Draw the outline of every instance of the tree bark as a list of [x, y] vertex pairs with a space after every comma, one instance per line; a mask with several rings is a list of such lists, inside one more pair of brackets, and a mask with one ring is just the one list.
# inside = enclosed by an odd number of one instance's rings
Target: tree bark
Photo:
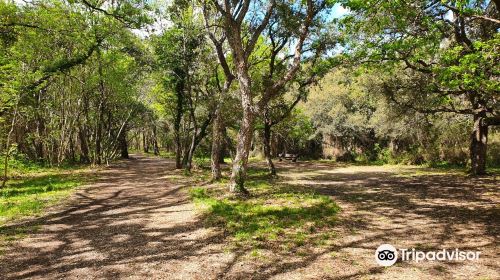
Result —
[[251, 86], [250, 82], [251, 82], [248, 72], [243, 62], [239, 66], [238, 77], [240, 88], [241, 102], [243, 110], [243, 117], [238, 135], [238, 140], [235, 158], [233, 162], [232, 173], [229, 188], [231, 192], [239, 192], [244, 194], [248, 193], [244, 185], [246, 180], [248, 159], [249, 153], [250, 151], [254, 128], [254, 114], [252, 106]]
[[99, 116], [97, 120], [96, 138], [95, 143], [96, 147], [95, 148], [95, 161], [98, 165], [102, 163], [102, 150], [101, 146], [102, 138], [102, 123], [104, 111], [103, 108], [102, 99], [99, 106]]
[[248, 193], [244, 185], [246, 180], [248, 159], [253, 134], [254, 124], [254, 117], [253, 113], [249, 108], [244, 110], [243, 118], [239, 133], [238, 134], [238, 142], [236, 151], [236, 155], [233, 163], [231, 179], [229, 188], [231, 192], [235, 192]]
[[212, 114], [207, 117], [207, 118], [199, 129], [196, 129], [193, 135], [191, 144], [189, 150], [185, 156], [184, 167], [186, 170], [190, 171], [192, 167], [192, 160], [197, 147], [205, 137], [207, 135], [207, 131], [208, 127], [212, 121], [213, 116]]
[[98, 63], [99, 82], [100, 102], [99, 100], [98, 113], [95, 144], [96, 145], [95, 150], [95, 161], [98, 165], [102, 163], [102, 138], [103, 128], [105, 99], [105, 88], [103, 79], [102, 62], [101, 64], [102, 57], [101, 53], [102, 52], [98, 51], [98, 57], [99, 65]]
[[214, 118], [214, 122], [212, 126], [212, 147], [211, 156], [212, 180], [217, 181], [222, 178], [222, 172], [220, 167], [222, 146], [222, 142], [224, 141], [223, 128], [224, 126], [222, 116], [221, 108], [221, 104], [219, 103], [216, 108], [214, 113], [215, 117]]
[[82, 129], [80, 126], [79, 132], [79, 136], [78, 136], [80, 144], [81, 153], [80, 158], [80, 162], [83, 163], [90, 163], [89, 150], [87, 141], [87, 137], [85, 132], [85, 128]]
[[488, 125], [486, 122], [486, 112], [482, 112], [474, 115], [474, 125], [473, 130], [471, 134], [470, 155], [471, 159], [471, 174], [476, 175], [482, 175], [486, 173], [486, 163], [487, 149], [488, 129]]
[[44, 147], [44, 143], [43, 139], [45, 139], [44, 135], [45, 127], [45, 121], [42, 116], [42, 95], [44, 95], [46, 89], [42, 89], [36, 93], [36, 109], [35, 113], [36, 127], [37, 136], [35, 140], [34, 139], [35, 147], [36, 157], [38, 161], [42, 162], [45, 160]]
[[493, 0], [493, 1], [495, 4], [497, 11], [499, 11], [500, 13], [500, 0]]
[[268, 167], [269, 171], [272, 176], [274, 176], [277, 174], [276, 169], [272, 161], [271, 146], [271, 127], [270, 121], [266, 119], [264, 122], [264, 138], [263, 136], [264, 144], [264, 153]]
[[154, 154], [156, 156], [160, 155], [157, 139], [157, 129], [155, 124], [154, 123], [152, 128], [153, 134], [153, 140], [152, 138], [153, 144], [152, 142], [153, 146]]
[[182, 147], [180, 131], [183, 112], [183, 97], [184, 85], [182, 82], [178, 82], [176, 86], [177, 104], [176, 109], [176, 113], [174, 123], [175, 146], [176, 151], [175, 154], [176, 169], [182, 169], [181, 155], [182, 157]]
[[10, 142], [11, 136], [14, 131], [15, 126], [18, 113], [18, 106], [19, 102], [18, 100], [14, 109], [14, 113], [10, 129], [7, 135], [6, 142], [6, 151], [4, 161], [4, 169], [1, 188], [4, 188], [7, 182], [8, 178], [8, 162], [10, 154]]
[[120, 133], [119, 138], [119, 146], [120, 150], [121, 158], [128, 159], [129, 159], [128, 147], [127, 138], [127, 132], [125, 129]]
[[144, 130], [142, 133], [143, 138], [142, 136], [143, 142], [143, 149], [144, 153], [149, 153], [149, 145], [146, 133]]
[[225, 126], [222, 113], [222, 107], [224, 98], [231, 85], [233, 78], [229, 77], [226, 81], [220, 93], [219, 101], [214, 112], [214, 117], [212, 129], [212, 139], [211, 158], [211, 162], [212, 180], [216, 181], [221, 179], [222, 175], [220, 164], [224, 162], [222, 149], [224, 140], [224, 136]]

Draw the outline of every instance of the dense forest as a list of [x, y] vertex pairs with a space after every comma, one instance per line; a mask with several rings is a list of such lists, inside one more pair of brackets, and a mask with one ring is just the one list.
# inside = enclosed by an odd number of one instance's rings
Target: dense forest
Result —
[[498, 2], [494, 1], [321, 1], [234, 1], [230, 2], [177, 0], [170, 3], [145, 1], [1, 1], [0, 109], [1, 151], [4, 159], [4, 182], [8, 177], [8, 158], [19, 157], [52, 165], [75, 162], [101, 164], [118, 157], [127, 158], [130, 149], [158, 154], [163, 151], [175, 155], [177, 168], [192, 169], [194, 158], [211, 157], [212, 179], [220, 179], [224, 157], [232, 157], [231, 190], [243, 190], [249, 156], [266, 157], [271, 173], [276, 174], [272, 159], [281, 153], [293, 153], [309, 159], [328, 158], [344, 161], [378, 161], [409, 164], [446, 163], [469, 166], [472, 174], [485, 174], [487, 164], [500, 164], [500, 140], [495, 125], [499, 124], [499, 68]]

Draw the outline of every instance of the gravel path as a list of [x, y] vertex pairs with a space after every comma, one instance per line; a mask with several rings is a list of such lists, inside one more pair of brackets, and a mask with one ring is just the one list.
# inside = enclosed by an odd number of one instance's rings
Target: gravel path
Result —
[[[173, 162], [156, 158], [137, 157], [132, 160], [120, 162], [100, 172], [99, 179], [93, 184], [78, 191], [68, 203], [57, 208], [33, 222], [42, 225], [37, 232], [12, 244], [0, 261], [0, 279], [251, 279], [499, 279], [499, 253], [498, 248], [500, 195], [498, 178], [490, 177], [473, 179], [450, 175], [401, 176], [401, 171], [383, 167], [356, 167], [342, 168], [336, 165], [315, 163], [278, 163], [280, 175], [287, 183], [310, 187], [323, 194], [330, 195], [342, 207], [333, 246], [312, 251], [308, 254], [265, 252], [266, 257], [258, 259], [249, 257], [250, 251], [235, 250], [223, 232], [205, 227], [185, 191], [191, 182], [174, 169]], [[379, 267], [374, 260], [374, 250], [382, 243], [392, 244], [398, 248], [415, 248], [426, 251], [457, 248], [482, 251], [479, 262], [430, 262], [416, 263], [400, 262], [389, 268]]]

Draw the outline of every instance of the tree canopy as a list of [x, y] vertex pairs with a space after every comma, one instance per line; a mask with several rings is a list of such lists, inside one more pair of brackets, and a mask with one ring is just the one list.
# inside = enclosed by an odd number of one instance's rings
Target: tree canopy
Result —
[[[394, 160], [403, 158], [409, 163], [447, 161], [469, 165], [473, 174], [485, 174], [487, 164], [498, 160], [487, 151], [488, 133], [493, 135], [492, 150], [496, 149], [496, 127], [499, 123], [499, 14], [497, 1], [362, 1], [352, 0], [262, 1], [258, 0], [216, 1], [175, 0], [171, 3], [156, 1], [77, 1], [53, 0], [49, 1], [0, 1], [0, 128], [2, 132], [1, 149], [6, 163], [11, 155], [19, 155], [48, 164], [61, 164], [65, 162], [104, 163], [118, 157], [128, 157], [129, 149], [156, 153], [169, 152], [175, 156], [176, 168], [191, 170], [199, 158], [210, 158], [213, 180], [223, 178], [222, 165], [228, 156], [232, 161], [230, 191], [246, 193], [245, 183], [249, 157], [261, 154], [266, 160], [271, 174], [277, 174], [272, 158], [282, 153], [297, 153], [309, 158], [330, 157], [339, 160]], [[335, 13], [342, 6], [344, 14]], [[9, 177], [5, 168], [4, 181]]]

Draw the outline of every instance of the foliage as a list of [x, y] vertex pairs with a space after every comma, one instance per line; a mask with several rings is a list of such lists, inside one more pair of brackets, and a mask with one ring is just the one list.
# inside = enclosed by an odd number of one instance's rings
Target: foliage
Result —
[[[13, 138], [17, 139], [17, 149], [32, 160], [53, 164], [60, 164], [64, 161], [76, 161], [100, 163], [116, 156], [120, 136], [127, 133], [128, 123], [141, 112], [138, 105], [139, 85], [146, 65], [147, 55], [142, 43], [126, 27], [139, 25], [148, 21], [146, 14], [149, 7], [141, 1], [123, 1], [119, 6], [113, 1], [65, 1], [53, 0], [44, 2], [34, 1], [21, 4], [1, 1], [0, 11], [2, 34], [2, 55], [0, 59], [0, 131], [7, 133], [13, 123]], [[5, 150], [6, 139], [2, 136], [0, 150]], [[18, 107], [17, 119], [13, 113], [15, 103]]]
[[344, 29], [350, 39], [348, 51], [354, 61], [363, 63], [379, 72], [388, 74], [380, 83], [380, 87], [389, 100], [395, 105], [419, 113], [432, 114], [445, 112], [470, 116], [475, 124], [471, 127], [474, 137], [470, 137], [470, 155], [471, 173], [476, 174], [484, 174], [486, 164], [488, 127], [500, 124], [497, 95], [500, 89], [499, 75], [498, 22], [498, 3], [494, 1], [382, 1], [382, 2], [347, 0], [342, 3], [351, 8], [354, 13], [343, 19]]
[[357, 76], [347, 75], [347, 69], [331, 73], [321, 82], [320, 86], [313, 88], [307, 103], [302, 106], [306, 115], [310, 117], [316, 134], [320, 135], [324, 144], [324, 156], [342, 157], [345, 152], [360, 161], [379, 161], [386, 163], [420, 164], [447, 161], [454, 164], [465, 165], [467, 161], [469, 132], [471, 124], [469, 119], [465, 116], [448, 113], [431, 115], [408, 111], [406, 108], [395, 106], [387, 99], [379, 85], [384, 76], [361, 68], [363, 74]]

